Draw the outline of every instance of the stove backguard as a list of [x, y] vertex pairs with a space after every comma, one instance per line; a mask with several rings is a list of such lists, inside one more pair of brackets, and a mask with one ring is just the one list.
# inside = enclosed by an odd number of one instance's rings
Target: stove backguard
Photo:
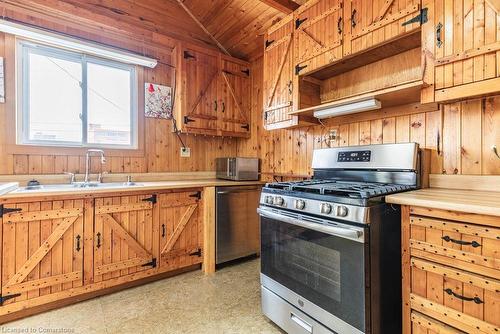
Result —
[[[341, 179], [344, 181], [385, 183], [407, 185], [416, 187], [420, 187], [421, 183], [421, 163], [419, 147], [418, 143], [405, 143], [401, 144], [388, 144], [322, 149], [315, 150], [313, 153], [313, 160], [312, 167], [314, 171], [313, 179]], [[371, 152], [364, 157], [358, 158], [360, 152]], [[344, 158], [352, 154], [354, 156], [352, 159]]]

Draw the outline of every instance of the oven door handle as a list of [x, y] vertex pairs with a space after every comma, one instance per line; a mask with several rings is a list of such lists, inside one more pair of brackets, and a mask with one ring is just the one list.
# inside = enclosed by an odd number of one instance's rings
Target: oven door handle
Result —
[[332, 226], [308, 222], [303, 220], [290, 217], [284, 216], [283, 215], [258, 208], [257, 211], [260, 215], [267, 218], [276, 220], [302, 227], [312, 230], [324, 233], [331, 235], [353, 240], [360, 242], [364, 242], [363, 231], [354, 229], [336, 226]]

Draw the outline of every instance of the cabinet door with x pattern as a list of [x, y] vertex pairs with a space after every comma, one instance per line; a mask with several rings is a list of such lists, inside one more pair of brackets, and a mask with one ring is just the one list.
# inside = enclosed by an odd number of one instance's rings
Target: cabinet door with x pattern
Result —
[[74, 199], [65, 200], [6, 204], [0, 206], [2, 234], [2, 253], [1, 278], [2, 288], [0, 299], [0, 305], [14, 311], [33, 305], [33, 300], [44, 300], [55, 295], [62, 297], [71, 293], [70, 289], [83, 286], [83, 246], [84, 200]]
[[153, 220], [153, 209], [156, 202], [157, 195], [138, 195], [136, 196], [122, 196], [99, 198], [95, 198], [94, 243], [94, 282], [100, 282], [157, 267], [156, 257], [158, 229]]
[[173, 270], [185, 267], [202, 262], [203, 242], [202, 209], [201, 211], [201, 189], [196, 189], [191, 191], [173, 192], [159, 195], [159, 199], [160, 241], [160, 271]]

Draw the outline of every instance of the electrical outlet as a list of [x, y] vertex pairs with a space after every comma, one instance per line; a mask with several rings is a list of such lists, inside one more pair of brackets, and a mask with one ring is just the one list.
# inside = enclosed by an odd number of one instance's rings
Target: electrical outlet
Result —
[[330, 130], [329, 135], [329, 139], [330, 141], [335, 140], [336, 140], [337, 136], [337, 131], [335, 128], [334, 130]]
[[185, 157], [186, 158], [191, 156], [190, 148], [186, 147], [182, 147], [180, 153], [181, 157]]

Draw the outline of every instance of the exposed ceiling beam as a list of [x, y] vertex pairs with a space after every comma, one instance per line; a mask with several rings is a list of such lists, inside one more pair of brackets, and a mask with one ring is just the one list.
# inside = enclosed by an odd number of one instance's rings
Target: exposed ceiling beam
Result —
[[267, 5], [274, 8], [284, 13], [288, 14], [292, 12], [298, 8], [299, 4], [291, 0], [259, 0]]
[[227, 50], [208, 30], [198, 19], [185, 4], [183, 0], [176, 0], [179, 4], [185, 11], [195, 22], [216, 44], [226, 55], [231, 56], [231, 55]]

